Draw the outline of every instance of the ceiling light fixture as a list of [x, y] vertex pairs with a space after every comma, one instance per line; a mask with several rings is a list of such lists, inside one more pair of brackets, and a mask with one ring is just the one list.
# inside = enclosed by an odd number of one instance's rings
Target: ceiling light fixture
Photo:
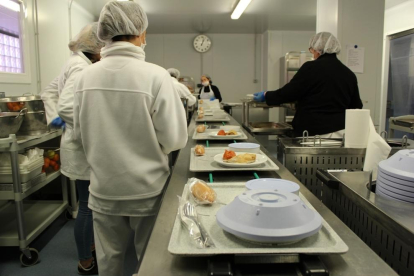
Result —
[[0, 0], [0, 6], [2, 6], [11, 10], [12, 10], [16, 12], [20, 12], [20, 5], [17, 3], [13, 1], [9, 0]]
[[231, 14], [231, 19], [236, 20], [240, 18], [240, 17], [248, 6], [252, 0], [239, 0], [238, 4], [237, 5], [233, 11], [232, 16]]

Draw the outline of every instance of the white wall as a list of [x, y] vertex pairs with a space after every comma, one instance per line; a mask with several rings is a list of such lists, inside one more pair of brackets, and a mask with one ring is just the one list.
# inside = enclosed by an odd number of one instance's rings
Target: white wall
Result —
[[[260, 77], [261, 60], [260, 58], [261, 40], [261, 35], [258, 34], [256, 52], [257, 56], [256, 67], [254, 63], [255, 59], [255, 34], [208, 34], [212, 41], [212, 47], [208, 52], [201, 54], [195, 51], [193, 47], [193, 40], [197, 34], [147, 34], [146, 60], [161, 66], [167, 69], [171, 67], [179, 69], [182, 76], [192, 76], [197, 84], [202, 73], [208, 73], [212, 78], [214, 83], [220, 90], [224, 101], [229, 102], [238, 102], [247, 94], [254, 93], [261, 90]], [[254, 83], [254, 79], [255, 69], [258, 81]]]
[[384, 34], [387, 35], [396, 33], [404, 31], [410, 29], [414, 29], [414, 0], [411, 0], [385, 10], [384, 29]]
[[[68, 4], [68, 0], [43, 0], [38, 2], [40, 62], [41, 82], [41, 90], [47, 85], [58, 75], [69, 56], [70, 52], [67, 46], [69, 41], [69, 25]], [[34, 28], [32, 18], [32, 8], [33, 0], [27, 0], [28, 17], [25, 21], [25, 27], [29, 32], [29, 36], [24, 38], [24, 43], [29, 43], [30, 54], [23, 57], [30, 60], [31, 76], [31, 83], [0, 83], [0, 91], [5, 92], [7, 96], [20, 95], [27, 93], [38, 94], [36, 76], [37, 72], [36, 65], [36, 58], [34, 32]], [[85, 25], [94, 20], [93, 16], [75, 3], [72, 10], [73, 36]]]

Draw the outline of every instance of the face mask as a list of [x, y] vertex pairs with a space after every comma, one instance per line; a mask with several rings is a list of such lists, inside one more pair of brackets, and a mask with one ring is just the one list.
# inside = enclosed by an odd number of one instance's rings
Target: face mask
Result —
[[206, 82], [202, 82], [202, 85], [205, 86], [209, 86], [210, 84], [207, 80]]
[[143, 51], [145, 48], [145, 47], [147, 44], [143, 42], [142, 41], [140, 46], [142, 49]]

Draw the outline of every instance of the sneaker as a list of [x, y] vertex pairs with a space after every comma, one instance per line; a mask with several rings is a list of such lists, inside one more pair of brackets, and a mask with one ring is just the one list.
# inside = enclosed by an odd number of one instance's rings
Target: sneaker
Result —
[[87, 268], [82, 267], [82, 266], [79, 262], [78, 265], [78, 274], [81, 275], [98, 275], [98, 268], [96, 263], [94, 262], [96, 261], [92, 261], [92, 264]]

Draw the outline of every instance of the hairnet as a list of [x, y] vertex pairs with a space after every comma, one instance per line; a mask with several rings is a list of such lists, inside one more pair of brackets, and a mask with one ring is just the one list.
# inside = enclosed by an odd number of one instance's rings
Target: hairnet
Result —
[[203, 74], [202, 77], [204, 76], [205, 77], [210, 81], [211, 81], [211, 77], [207, 74]]
[[99, 54], [101, 49], [105, 45], [98, 39], [97, 35], [98, 23], [94, 22], [85, 26], [70, 42], [68, 46], [71, 51], [76, 52], [80, 51], [95, 54]]
[[103, 8], [99, 16], [98, 35], [99, 39], [105, 42], [110, 42], [113, 37], [121, 35], [132, 35], [139, 36], [148, 28], [148, 20], [146, 14], [140, 5], [131, 1], [126, 2], [108, 2]]
[[334, 53], [338, 54], [341, 50], [341, 46], [339, 40], [332, 34], [328, 32], [320, 32], [315, 35], [311, 38], [309, 43], [309, 47], [320, 53], [322, 55], [326, 53], [330, 54]]
[[178, 69], [172, 68], [170, 68], [166, 70], [170, 73], [170, 75], [178, 79], [180, 76], [180, 71]]

